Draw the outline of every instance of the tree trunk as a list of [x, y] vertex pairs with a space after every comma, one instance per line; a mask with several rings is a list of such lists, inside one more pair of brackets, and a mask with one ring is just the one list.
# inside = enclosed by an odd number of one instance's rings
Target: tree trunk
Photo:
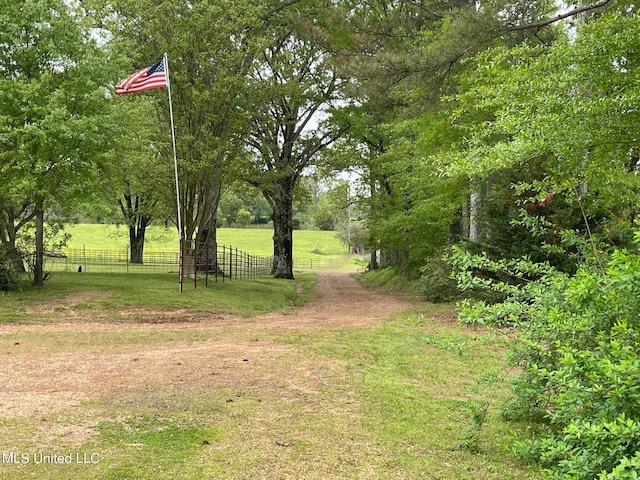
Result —
[[370, 259], [369, 270], [371, 271], [379, 269], [379, 267], [377, 255], [377, 251], [376, 249], [372, 249], [370, 253]]
[[23, 256], [17, 248], [15, 244], [7, 244], [5, 247], [5, 253], [9, 262], [14, 270], [20, 273], [25, 273], [26, 271]]
[[198, 246], [198, 271], [207, 271], [224, 277], [225, 273], [221, 268], [218, 261], [217, 228], [217, 212], [216, 215], [213, 217], [202, 231], [198, 231], [196, 235], [196, 243]]
[[[282, 186], [280, 193], [276, 198], [272, 198], [274, 231], [273, 239], [274, 245], [274, 259], [272, 273], [275, 278], [293, 279], [293, 188], [289, 188]], [[291, 182], [292, 185], [296, 182]]]
[[122, 193], [126, 203], [120, 199], [118, 200], [123, 216], [129, 227], [130, 263], [139, 264], [143, 264], [143, 257], [146, 229], [151, 223], [153, 218], [149, 211], [149, 207], [153, 207], [153, 201], [149, 202], [140, 196], [129, 193]]
[[585, 154], [582, 159], [581, 164], [581, 174], [582, 180], [579, 182], [577, 190], [578, 190], [579, 199], [581, 199], [587, 194], [588, 188], [588, 184], [585, 178], [586, 176], [586, 171], [587, 155]]
[[470, 196], [469, 221], [469, 239], [473, 242], [477, 243], [480, 242], [481, 228], [480, 218], [482, 198], [481, 189], [479, 185], [472, 185], [473, 190]]
[[40, 286], [44, 285], [44, 202], [41, 198], [35, 201], [35, 248], [34, 271], [33, 284], [36, 286]]
[[16, 271], [22, 273], [26, 272], [23, 255], [16, 246], [16, 242], [19, 230], [29, 223], [34, 218], [35, 214], [32, 201], [25, 201], [17, 208], [12, 205], [0, 203], [0, 247], [2, 247], [6, 257]]
[[18, 272], [25, 273], [25, 270], [23, 258], [16, 246], [16, 241], [17, 233], [12, 219], [5, 225], [0, 225], [0, 248], [1, 248], [6, 260], [10, 263], [13, 269]]
[[146, 225], [142, 222], [138, 222], [137, 227], [133, 225], [129, 226], [130, 248], [130, 263], [141, 264], [143, 263], [143, 256], [145, 237], [146, 229]]
[[466, 240], [470, 239], [470, 221], [469, 206], [469, 202], [467, 198], [465, 198], [462, 203], [461, 222], [462, 238], [466, 239]]

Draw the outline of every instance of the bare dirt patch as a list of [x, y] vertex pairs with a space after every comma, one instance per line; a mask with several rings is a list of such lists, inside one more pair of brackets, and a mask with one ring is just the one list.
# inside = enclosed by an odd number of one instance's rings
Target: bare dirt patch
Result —
[[[27, 333], [31, 334], [29, 342], [15, 342], [19, 349], [0, 352], [3, 373], [0, 377], [0, 419], [37, 415], [48, 415], [56, 411], [77, 407], [84, 401], [137, 392], [149, 392], [161, 389], [235, 388], [254, 387], [275, 388], [289, 384], [293, 375], [310, 380], [299, 387], [313, 393], [320, 379], [311, 362], [298, 359], [293, 368], [290, 360], [298, 358], [295, 346], [265, 341], [249, 341], [252, 331], [259, 333], [269, 330], [288, 332], [359, 327], [380, 323], [393, 314], [408, 308], [409, 302], [378, 289], [365, 288], [345, 271], [323, 271], [318, 274], [315, 297], [304, 306], [287, 313], [272, 313], [248, 319], [227, 315], [194, 316], [186, 309], [163, 310], [143, 309], [129, 312], [140, 316], [136, 322], [95, 322], [80, 313], [72, 321], [54, 322], [41, 325], [0, 325], [0, 335]], [[114, 344], [108, 348], [74, 347], [49, 352], [36, 346], [38, 334], [66, 331], [81, 332], [122, 331], [124, 345]], [[202, 329], [204, 340], [192, 341], [177, 340], [135, 345], [124, 338], [126, 331]]]
[[108, 294], [100, 291], [83, 291], [76, 293], [70, 294], [61, 299], [49, 300], [31, 304], [26, 312], [51, 313], [74, 306], [79, 303], [91, 302], [103, 298]]

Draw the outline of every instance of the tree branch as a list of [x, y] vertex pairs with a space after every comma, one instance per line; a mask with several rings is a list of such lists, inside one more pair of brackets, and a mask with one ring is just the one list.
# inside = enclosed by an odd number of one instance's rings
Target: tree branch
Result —
[[444, 15], [437, 12], [431, 9], [417, 1], [413, 0], [404, 0], [404, 3], [406, 3], [415, 7], [423, 11], [437, 19], [440, 19], [444, 18]]
[[516, 25], [508, 27], [503, 31], [507, 32], [522, 31], [532, 29], [538, 29], [549, 25], [581, 13], [601, 8], [607, 5], [612, 0], [598, 0], [596, 3], [575, 8], [569, 11], [541, 21], [520, 25]]

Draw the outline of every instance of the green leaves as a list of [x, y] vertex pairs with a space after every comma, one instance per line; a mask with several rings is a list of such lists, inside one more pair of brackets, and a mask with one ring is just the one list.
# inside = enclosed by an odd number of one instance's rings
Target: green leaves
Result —
[[[502, 169], [519, 166], [536, 158], [545, 158], [545, 173], [558, 184], [573, 178], [574, 183], [585, 180], [599, 187], [605, 177], [617, 183], [623, 173], [611, 169], [612, 164], [625, 165], [637, 131], [638, 117], [638, 76], [640, 72], [635, 61], [640, 53], [629, 32], [640, 32], [640, 17], [611, 12], [581, 26], [575, 42], [559, 41], [549, 47], [523, 45], [512, 49], [499, 47], [480, 56], [477, 61], [478, 66], [468, 79], [469, 90], [456, 96], [458, 114], [451, 120], [467, 133], [460, 149], [449, 157], [449, 175], [485, 176]], [[617, 195], [614, 191], [606, 189], [607, 196]], [[483, 114], [488, 121], [480, 122]]]
[[631, 478], [639, 459], [633, 456], [640, 447], [640, 283], [640, 256], [621, 250], [613, 251], [603, 271], [594, 264], [585, 263], [572, 278], [545, 265], [536, 265], [527, 260], [491, 260], [485, 255], [472, 255], [456, 248], [448, 260], [457, 267], [456, 275], [461, 288], [489, 288], [506, 296], [506, 301], [492, 305], [464, 302], [460, 320], [469, 324], [485, 323], [496, 326], [515, 325], [517, 338], [511, 354], [512, 366], [522, 372], [513, 380], [515, 399], [506, 412], [511, 417], [533, 422], [538, 428], [540, 440], [521, 440], [514, 445], [517, 455], [540, 462], [555, 479], [574, 480]]
[[[78, 203], [89, 196], [98, 178], [98, 172], [112, 151], [115, 134], [127, 126], [112, 119], [113, 108], [106, 90], [114, 77], [108, 66], [108, 52], [96, 46], [81, 6], [60, 0], [5, 1], [0, 17], [0, 42], [7, 47], [0, 54], [0, 162], [0, 175], [4, 180], [0, 186], [0, 212], [7, 220], [0, 230], [0, 241], [15, 251], [17, 233], [30, 218], [13, 215], [22, 206], [33, 204], [38, 206], [37, 222], [42, 226], [45, 207], [58, 207], [59, 214], [66, 214]], [[43, 239], [36, 233], [36, 282], [40, 284], [42, 263]], [[34, 247], [28, 244], [27, 251], [33, 251]]]

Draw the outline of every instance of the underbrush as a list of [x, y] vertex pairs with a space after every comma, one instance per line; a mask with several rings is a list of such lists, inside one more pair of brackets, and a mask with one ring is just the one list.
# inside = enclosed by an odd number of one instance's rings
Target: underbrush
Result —
[[398, 270], [392, 267], [386, 267], [371, 271], [370, 271], [360, 275], [359, 279], [362, 284], [373, 287], [379, 287], [383, 286], [392, 291], [408, 293], [419, 295], [421, 292], [421, 286], [419, 280], [411, 280], [406, 278], [399, 273]]
[[[516, 340], [511, 344], [510, 365], [521, 373], [513, 379], [514, 399], [503, 412], [508, 419], [529, 422], [534, 428], [534, 438], [522, 438], [514, 444], [513, 451], [519, 458], [537, 463], [546, 469], [551, 477], [558, 480], [617, 480], [636, 479], [640, 466], [640, 356], [640, 256], [620, 249], [607, 255], [603, 253], [582, 264], [574, 276], [560, 272], [548, 264], [537, 264], [527, 259], [491, 261], [486, 255], [473, 255], [459, 251], [455, 259], [458, 280], [462, 288], [486, 289], [505, 295], [506, 301], [492, 304], [465, 302], [461, 312], [461, 321], [474, 326], [481, 324], [510, 331]], [[478, 275], [487, 272], [494, 275]]]

